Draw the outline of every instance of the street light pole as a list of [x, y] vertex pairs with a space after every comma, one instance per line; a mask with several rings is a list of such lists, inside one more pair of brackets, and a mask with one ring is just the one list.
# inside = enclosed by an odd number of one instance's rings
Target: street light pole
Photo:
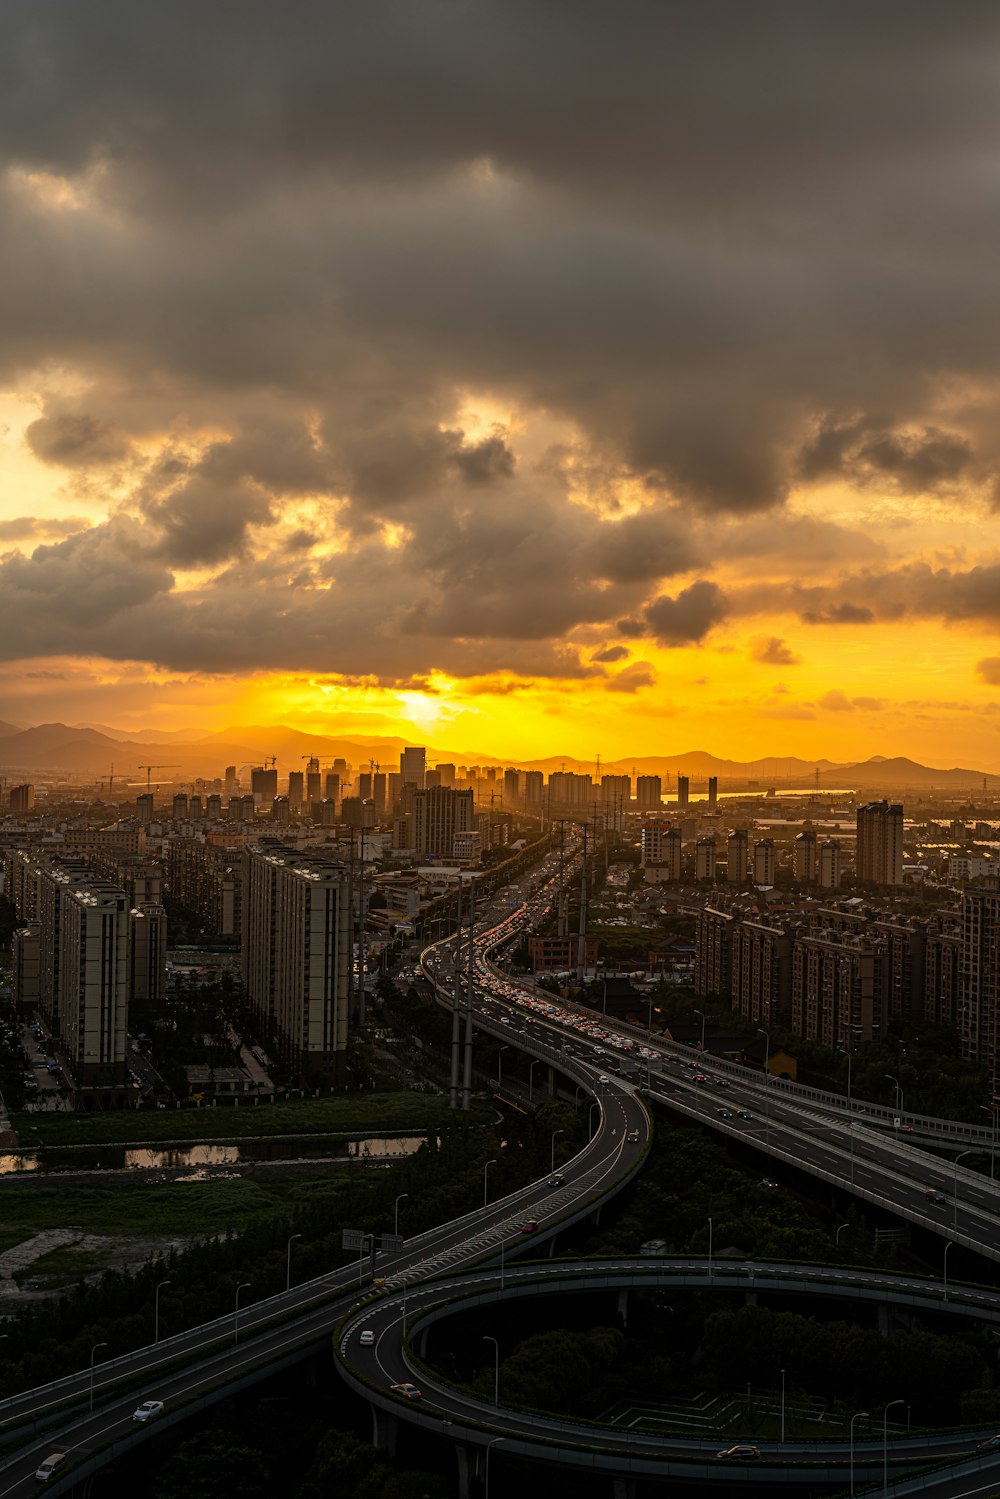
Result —
[[866, 1411], [854, 1413], [851, 1419], [850, 1426], [850, 1494], [853, 1499], [854, 1491], [854, 1423], [857, 1419], [866, 1417], [870, 1414]]
[[704, 1012], [692, 1006], [694, 1013], [701, 1017], [701, 1051], [704, 1052], [705, 1048], [705, 1036], [706, 1018]]
[[409, 1193], [401, 1193], [396, 1196], [394, 1208], [394, 1235], [398, 1236], [399, 1203], [403, 1200], [408, 1198]]
[[898, 1079], [894, 1075], [885, 1074], [884, 1077], [894, 1083], [896, 1094], [896, 1137], [898, 1141], [898, 1131], [899, 1125], [902, 1121], [903, 1107], [903, 1091]]
[[713, 1221], [710, 1216], [707, 1221], [709, 1230], [708, 1274], [710, 1280], [713, 1274]]
[[784, 1445], [785, 1439], [785, 1405], [786, 1371], [782, 1368], [781, 1373], [781, 1435], [780, 1440], [782, 1445]]
[[593, 1113], [595, 1109], [600, 1109], [600, 1104], [596, 1102], [590, 1104], [588, 1119], [588, 1135], [592, 1138], [592, 1125]]
[[835, 1247], [839, 1249], [839, 1242], [840, 1234], [846, 1229], [850, 1228], [850, 1223], [843, 1223], [836, 1229], [835, 1243]]
[[555, 1141], [557, 1137], [565, 1134], [565, 1130], [558, 1129], [552, 1132], [551, 1143], [551, 1152], [550, 1173], [554, 1171], [554, 1155]]
[[157, 1284], [154, 1297], [155, 1307], [154, 1332], [154, 1345], [159, 1343], [159, 1293], [162, 1288], [171, 1284], [171, 1280], [167, 1279]]
[[530, 1062], [529, 1071], [529, 1105], [533, 1098], [533, 1072], [535, 1067], [542, 1064], [540, 1059], [536, 1059]]
[[948, 1241], [945, 1246], [943, 1257], [943, 1300], [948, 1301], [948, 1282], [947, 1275], [948, 1253], [954, 1241]]
[[765, 1146], [769, 1149], [769, 1107], [771, 1074], [769, 1069], [770, 1047], [769, 1031], [757, 1027], [757, 1033], [765, 1036], [766, 1050], [764, 1061], [765, 1083]]
[[489, 1477], [490, 1455], [492, 1448], [499, 1443], [503, 1442], [506, 1439], [502, 1437], [497, 1437], [490, 1440], [487, 1445], [486, 1452], [485, 1470], [484, 1499], [489, 1499]]
[[291, 1271], [291, 1249], [292, 1243], [301, 1238], [302, 1233], [296, 1233], [288, 1239], [286, 1247], [286, 1292], [290, 1291]]
[[497, 1338], [490, 1335], [483, 1335], [483, 1340], [493, 1343], [495, 1351], [495, 1382], [494, 1403], [495, 1407], [499, 1407], [499, 1346]]
[[886, 1405], [883, 1415], [883, 1481], [884, 1493], [888, 1495], [888, 1471], [887, 1448], [887, 1420], [888, 1412], [894, 1405], [906, 1403], [903, 1398], [897, 1398]]
[[502, 1052], [507, 1049], [510, 1049], [505, 1045], [501, 1045], [498, 1051], [498, 1088], [502, 1087]]
[[239, 1324], [238, 1320], [239, 1312], [239, 1298], [241, 1290], [250, 1287], [251, 1283], [247, 1282], [237, 1286], [235, 1296], [234, 1325], [234, 1345], [238, 1344], [238, 1332]]
[[106, 1341], [96, 1345], [92, 1348], [90, 1360], [90, 1379], [89, 1402], [90, 1413], [93, 1413], [94, 1393], [94, 1359], [97, 1351], [104, 1347], [110, 1346]]
[[486, 1162], [484, 1166], [484, 1193], [483, 1206], [486, 1207], [488, 1202], [488, 1171], [490, 1167], [497, 1164], [496, 1159], [491, 1159]]

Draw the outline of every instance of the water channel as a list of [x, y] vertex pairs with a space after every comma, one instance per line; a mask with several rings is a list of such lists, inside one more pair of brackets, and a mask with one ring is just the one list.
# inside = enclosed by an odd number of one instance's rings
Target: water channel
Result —
[[139, 1146], [50, 1147], [0, 1154], [0, 1176], [67, 1171], [132, 1170], [172, 1170], [247, 1165], [264, 1163], [327, 1160], [332, 1164], [383, 1161], [387, 1163], [415, 1153], [427, 1138], [423, 1135], [387, 1137], [382, 1136], [347, 1139], [333, 1136], [291, 1136], [286, 1138], [215, 1144], [178, 1144], [165, 1147]]

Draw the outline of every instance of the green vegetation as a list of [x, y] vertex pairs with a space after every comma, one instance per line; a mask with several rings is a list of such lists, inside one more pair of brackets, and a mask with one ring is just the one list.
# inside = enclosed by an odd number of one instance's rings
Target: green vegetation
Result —
[[[97, 1114], [19, 1114], [12, 1116], [13, 1127], [18, 1131], [22, 1148], [41, 1146], [214, 1142], [307, 1134], [352, 1136], [374, 1133], [414, 1133], [437, 1127], [449, 1119], [448, 1101], [439, 1095], [426, 1095], [400, 1089], [370, 1094], [281, 1101], [268, 1105], [190, 1109], [143, 1110]], [[494, 1117], [492, 1110], [473, 1114], [478, 1123]]]

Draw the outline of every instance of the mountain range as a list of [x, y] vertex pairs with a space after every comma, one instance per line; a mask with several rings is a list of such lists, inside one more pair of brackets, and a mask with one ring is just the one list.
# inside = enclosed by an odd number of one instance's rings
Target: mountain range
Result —
[[[209, 734], [192, 731], [120, 731], [105, 725], [49, 723], [26, 728], [0, 720], [0, 770], [9, 775], [107, 778], [113, 768], [118, 784], [140, 784], [148, 765], [152, 781], [178, 781], [221, 776], [226, 765], [235, 764], [238, 771], [274, 756], [281, 772], [302, 768], [304, 759], [316, 755], [324, 766], [341, 756], [358, 769], [373, 761], [384, 770], [396, 769], [401, 751], [413, 742], [396, 736], [321, 736], [282, 725], [236, 726]], [[979, 769], [927, 767], [908, 758], [875, 756], [858, 763], [771, 756], [755, 761], [738, 761], [695, 750], [682, 753], [610, 760], [599, 767], [602, 774], [659, 775], [672, 790], [679, 772], [697, 784], [714, 775], [723, 783], [798, 786], [831, 790], [856, 788], [973, 789], [1000, 787], [1000, 776]], [[596, 774], [596, 762], [564, 755], [518, 761], [518, 768]], [[499, 765], [510, 763], [482, 751], [428, 748], [428, 763]]]

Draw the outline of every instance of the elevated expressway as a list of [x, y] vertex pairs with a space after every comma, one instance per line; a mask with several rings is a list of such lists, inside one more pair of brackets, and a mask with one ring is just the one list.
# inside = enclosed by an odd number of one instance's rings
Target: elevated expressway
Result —
[[[609, 1475], [627, 1495], [639, 1480], [682, 1481], [690, 1484], [847, 1487], [852, 1463], [857, 1483], [921, 1467], [948, 1464], [950, 1472], [932, 1480], [947, 1483], [973, 1473], [1000, 1482], [1000, 1451], [976, 1452], [978, 1442], [993, 1435], [993, 1430], [903, 1437], [894, 1432], [888, 1443], [868, 1437], [851, 1444], [843, 1432], [827, 1440], [760, 1442], [761, 1460], [742, 1464], [716, 1457], [721, 1439], [658, 1434], [652, 1421], [637, 1429], [542, 1416], [481, 1400], [435, 1375], [422, 1360], [428, 1329], [435, 1323], [485, 1306], [496, 1310], [496, 1327], [503, 1326], [503, 1304], [587, 1291], [613, 1298], [624, 1315], [630, 1289], [668, 1288], [673, 1292], [714, 1290], [751, 1298], [793, 1296], [867, 1303], [876, 1311], [891, 1307], [910, 1314], [950, 1313], [978, 1324], [1000, 1325], [1000, 1292], [962, 1287], [944, 1293], [939, 1283], [912, 1277], [781, 1263], [641, 1258], [520, 1264], [502, 1269], [482, 1267], [400, 1290], [349, 1315], [339, 1331], [338, 1353], [345, 1379], [374, 1406], [380, 1439], [391, 1450], [399, 1418], [450, 1439], [465, 1455], [460, 1464], [464, 1494], [469, 1474], [482, 1471], [485, 1448], [502, 1441], [505, 1456]], [[389, 1388], [399, 1382], [415, 1382], [423, 1392], [419, 1404], [401, 1402]], [[374, 1335], [371, 1347], [358, 1342], [362, 1329]]]

